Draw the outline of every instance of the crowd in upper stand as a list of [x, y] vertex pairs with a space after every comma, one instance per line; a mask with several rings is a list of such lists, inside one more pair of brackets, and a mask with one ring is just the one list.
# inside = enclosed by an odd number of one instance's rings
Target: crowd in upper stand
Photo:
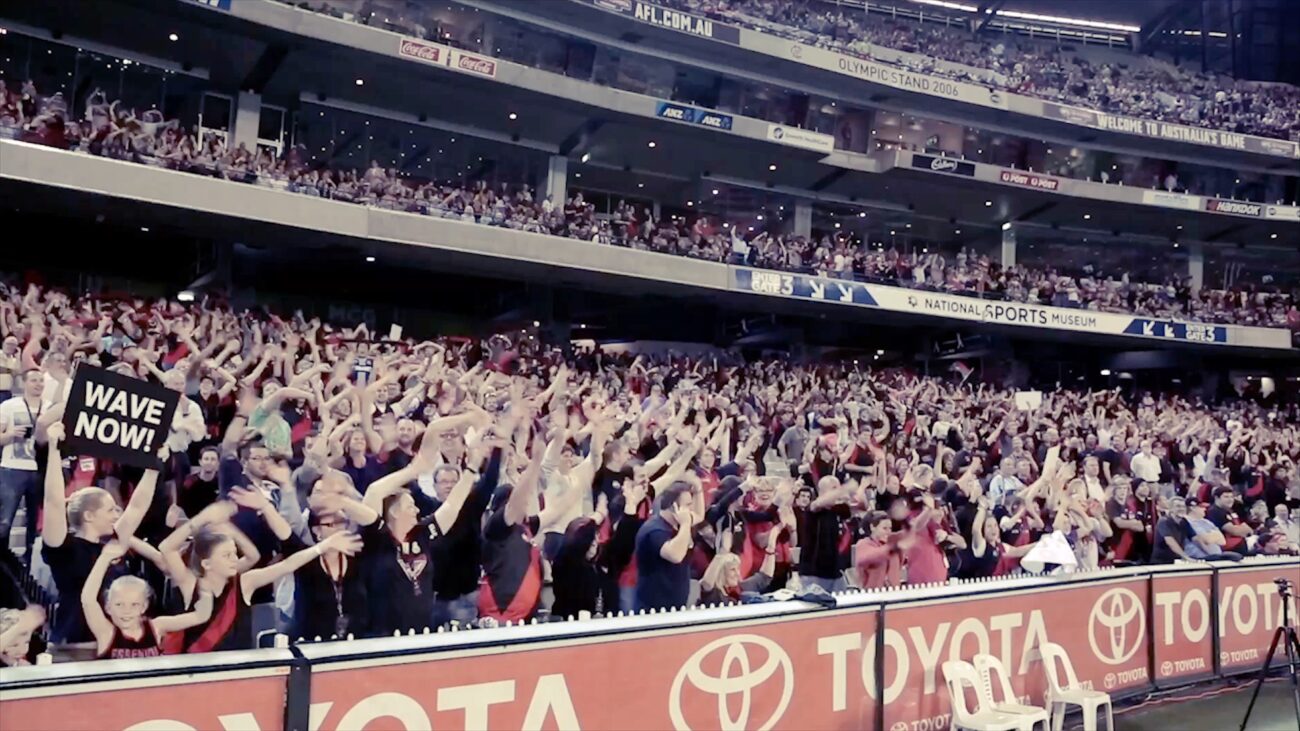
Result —
[[[86, 297], [16, 283], [0, 291], [0, 392], [0, 485], [0, 664], [25, 664], [49, 642], [55, 658], [136, 657], [248, 647], [259, 630], [279, 630], [298, 638], [359, 636], [738, 601], [783, 588], [816, 599], [819, 592], [1011, 575], [1042, 546], [1032, 570], [1188, 560], [1230, 560], [1300, 552], [1299, 408], [1263, 392], [1213, 403], [1174, 393], [1056, 390], [1037, 403], [1017, 403], [1015, 390], [961, 379], [922, 378], [905, 370], [712, 356], [610, 354], [544, 344], [522, 333], [479, 339], [380, 340], [367, 329], [202, 302]], [[182, 395], [156, 470], [142, 470], [65, 449], [62, 416], [76, 369], [88, 364], [160, 384]], [[25, 508], [26, 540], [7, 551], [19, 506]]]
[[[817, 0], [796, 3], [783, 0], [666, 0], [664, 4], [864, 58], [882, 55], [871, 46], [928, 56], [909, 70], [984, 84], [1016, 93], [1120, 115], [1282, 139], [1300, 140], [1300, 89], [1290, 85], [1244, 83], [1227, 77], [1203, 74], [1133, 53], [1120, 63], [1093, 63], [1081, 51], [1046, 40], [1032, 40], [1013, 35], [974, 35], [964, 28], [864, 13]], [[971, 72], [934, 64], [937, 59], [969, 67]], [[898, 63], [896, 54], [883, 53], [885, 59]]]
[[1126, 271], [1090, 266], [1067, 270], [1052, 267], [1002, 266], [988, 257], [964, 250], [948, 257], [927, 250], [887, 248], [844, 235], [800, 236], [784, 233], [741, 233], [741, 226], [703, 214], [654, 218], [648, 208], [620, 201], [609, 214], [601, 214], [579, 191], [561, 203], [536, 195], [530, 187], [489, 186], [485, 183], [420, 181], [374, 163], [366, 170], [336, 170], [310, 163], [301, 148], [291, 148], [282, 156], [226, 144], [222, 136], [209, 135], [206, 140], [152, 109], [142, 113], [111, 101], [98, 89], [90, 95], [78, 120], [60, 93], [43, 98], [29, 81], [16, 90], [0, 85], [0, 134], [39, 144], [359, 204], [719, 262], [725, 262], [1014, 301], [1205, 322], [1300, 329], [1300, 314], [1292, 291], [1245, 282], [1231, 289], [1191, 288], [1187, 280], [1170, 274], [1157, 281], [1135, 281]]
[[[1047, 38], [1031, 39], [1014, 34], [973, 34], [959, 21], [952, 24], [919, 21], [817, 0], [662, 0], [661, 5], [859, 57], [907, 67], [915, 72], [942, 76], [1114, 114], [1275, 138], [1300, 140], [1300, 90], [1291, 85], [1244, 82], [1220, 75], [1200, 73], [1150, 57], [1111, 49], [1105, 61], [1090, 60], [1089, 51]], [[457, 43], [426, 7], [397, 0], [301, 0], [290, 4], [366, 24], [384, 27], [446, 43]], [[473, 43], [471, 50], [492, 56], [493, 48]], [[898, 56], [896, 50], [925, 57], [916, 59]]]

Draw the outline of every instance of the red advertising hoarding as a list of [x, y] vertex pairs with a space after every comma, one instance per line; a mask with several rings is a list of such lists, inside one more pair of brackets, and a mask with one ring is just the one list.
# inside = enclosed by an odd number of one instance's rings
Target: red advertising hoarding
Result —
[[109, 680], [0, 692], [0, 728], [9, 731], [161, 731], [279, 731], [284, 725], [288, 667], [256, 670], [177, 675], [138, 679]]
[[313, 718], [320, 718], [319, 731], [403, 729], [609, 729], [655, 731], [696, 729], [865, 729], [875, 725], [875, 706], [868, 691], [874, 679], [872, 645], [877, 612], [862, 609], [694, 628], [690, 626], [603, 638], [583, 638], [371, 661], [313, 664], [312, 681]]
[[1168, 685], [1175, 681], [1206, 676], [1213, 673], [1213, 645], [1212, 572], [1206, 571], [1201, 573], [1178, 573], [1156, 574], [1152, 580], [1152, 615], [1151, 622], [1154, 647], [1154, 679], [1156, 683]]
[[[1300, 588], [1300, 568], [1293, 564], [1244, 569], [1224, 570], [1218, 574], [1219, 591], [1218, 626], [1220, 637], [1220, 659], [1222, 672], [1229, 673], [1246, 670], [1256, 670], [1261, 667], [1276, 628], [1281, 624], [1282, 603], [1275, 579], [1287, 578]], [[1290, 613], [1292, 623], [1296, 624], [1300, 604], [1293, 603]]]
[[970, 659], [979, 652], [997, 655], [1007, 669], [1017, 694], [1039, 705], [1048, 686], [1037, 648], [1047, 640], [1063, 646], [1083, 684], [1111, 693], [1148, 685], [1146, 601], [1147, 589], [1145, 576], [1015, 592], [993, 593], [981, 598], [956, 596], [922, 604], [889, 606], [885, 614], [886, 676], [884, 681], [885, 729], [916, 729], [931, 731], [948, 727], [950, 709], [940, 665], [951, 659]]

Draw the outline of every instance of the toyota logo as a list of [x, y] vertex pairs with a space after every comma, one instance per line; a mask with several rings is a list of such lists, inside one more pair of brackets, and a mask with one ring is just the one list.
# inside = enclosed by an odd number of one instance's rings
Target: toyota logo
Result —
[[1097, 658], [1110, 665], [1118, 665], [1130, 659], [1141, 647], [1145, 631], [1145, 616], [1140, 600], [1134, 592], [1125, 588], [1114, 588], [1104, 593], [1095, 603], [1089, 617], [1088, 637], [1091, 647]]
[[775, 127], [772, 132], [773, 138], [778, 140], [783, 139], [785, 133], [783, 127]]
[[796, 59], [802, 59], [802, 49], [800, 45], [796, 44], [791, 47], [791, 56]]
[[[674, 678], [669, 697], [670, 718], [676, 731], [690, 731], [691, 727], [683, 712], [682, 694], [685, 683], [702, 693], [717, 697], [717, 721], [708, 720], [707, 726], [725, 731], [738, 731], [751, 728], [750, 718], [753, 692], [780, 672], [781, 688], [778, 702], [768, 718], [759, 725], [752, 725], [758, 731], [766, 731], [774, 727], [782, 717], [793, 695], [794, 683], [792, 663], [786, 652], [776, 643], [764, 637], [751, 634], [739, 634], [719, 638], [700, 648], [685, 662]], [[751, 648], [759, 648], [760, 663], [755, 668], [750, 659]], [[739, 696], [739, 709], [734, 717], [729, 701], [733, 695]], [[721, 653], [721, 662], [709, 662], [710, 658]], [[717, 668], [715, 676], [705, 669], [706, 662], [710, 668]], [[759, 697], [772, 698], [777, 696], [765, 691]]]

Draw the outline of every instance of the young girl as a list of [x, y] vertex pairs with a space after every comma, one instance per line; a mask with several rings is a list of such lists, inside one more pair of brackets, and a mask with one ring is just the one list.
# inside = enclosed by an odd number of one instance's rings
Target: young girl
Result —
[[[254, 591], [296, 571], [304, 565], [328, 552], [336, 551], [351, 556], [361, 549], [361, 541], [355, 534], [343, 532], [332, 535], [308, 549], [301, 550], [274, 564], [262, 568], [243, 570], [235, 541], [224, 525], [235, 513], [235, 504], [224, 500], [211, 506], [196, 518], [181, 526], [159, 546], [184, 605], [193, 609], [202, 591], [213, 595], [213, 608], [208, 619], [184, 631], [179, 640], [167, 641], [168, 653], [198, 653], [216, 650], [247, 649], [252, 643], [251, 602]], [[279, 540], [287, 540], [292, 530], [261, 491], [233, 488], [230, 497], [240, 506], [258, 511]], [[182, 547], [192, 534], [191, 563], [187, 566], [180, 554]]]
[[86, 580], [81, 596], [82, 609], [88, 626], [96, 641], [96, 654], [99, 659], [118, 659], [162, 656], [162, 637], [169, 632], [181, 631], [207, 621], [212, 611], [212, 595], [202, 591], [191, 611], [180, 615], [151, 618], [144, 615], [149, 605], [152, 591], [146, 581], [134, 576], [122, 576], [114, 580], [105, 594], [105, 606], [101, 607], [99, 597], [101, 586], [110, 565], [126, 554], [127, 548], [120, 541], [106, 543]]

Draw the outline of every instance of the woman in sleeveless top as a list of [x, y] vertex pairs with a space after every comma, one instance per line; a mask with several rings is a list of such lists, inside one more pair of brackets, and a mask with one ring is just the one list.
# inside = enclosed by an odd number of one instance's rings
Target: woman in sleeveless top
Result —
[[[334, 550], [350, 557], [360, 549], [361, 541], [354, 533], [337, 533], [307, 549], [301, 550], [270, 566], [245, 571], [227, 522], [235, 515], [236, 505], [258, 511], [274, 534], [282, 541], [290, 537], [291, 527], [261, 492], [254, 489], [235, 488], [230, 491], [231, 500], [215, 503], [194, 519], [180, 527], [159, 546], [185, 607], [193, 609], [202, 593], [207, 592], [213, 596], [211, 615], [205, 620], [166, 642], [167, 653], [197, 653], [218, 650], [246, 649], [252, 646], [251, 599], [256, 590], [292, 573], [314, 559]], [[180, 556], [181, 547], [193, 536], [189, 566]]]
[[162, 656], [162, 639], [165, 634], [182, 631], [207, 621], [212, 612], [212, 595], [202, 592], [191, 611], [179, 615], [150, 618], [145, 615], [152, 592], [146, 581], [134, 576], [122, 576], [113, 581], [105, 595], [105, 603], [102, 608], [98, 596], [110, 564], [126, 555], [127, 548], [117, 540], [105, 544], [84, 585], [81, 596], [82, 609], [88, 626], [95, 638], [97, 657], [103, 660]]

